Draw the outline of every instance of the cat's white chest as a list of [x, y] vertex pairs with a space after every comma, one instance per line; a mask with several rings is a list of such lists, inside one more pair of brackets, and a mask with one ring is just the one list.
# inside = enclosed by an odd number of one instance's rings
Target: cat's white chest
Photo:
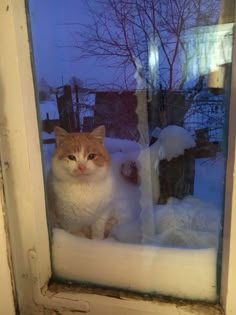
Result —
[[57, 193], [62, 201], [73, 203], [81, 209], [89, 207], [96, 209], [101, 205], [108, 202], [111, 194], [112, 188], [112, 182], [107, 180], [103, 183], [97, 183], [79, 184], [63, 183], [57, 187], [56, 186]]
[[62, 222], [65, 228], [70, 230], [80, 226], [93, 224], [93, 222], [97, 221], [101, 217], [108, 217], [111, 210], [111, 203], [113, 191], [113, 186], [112, 179], [108, 177], [108, 178], [101, 182], [78, 183], [58, 182], [55, 181], [53, 184], [56, 196], [57, 202], [57, 213]]

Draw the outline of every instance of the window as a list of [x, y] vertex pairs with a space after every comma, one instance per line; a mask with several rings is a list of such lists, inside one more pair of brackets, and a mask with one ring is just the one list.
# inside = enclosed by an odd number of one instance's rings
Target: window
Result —
[[[90, 295], [88, 291], [79, 293], [72, 287], [67, 290], [60, 287], [55, 291], [54, 284], [48, 286], [48, 281], [51, 277], [51, 265], [46, 216], [43, 179], [41, 167], [40, 149], [36, 115], [36, 109], [32, 104], [34, 103], [33, 84], [31, 72], [24, 3], [13, 1], [11, 5], [5, 4], [2, 22], [4, 29], [8, 29], [7, 36], [3, 36], [6, 49], [2, 51], [4, 57], [3, 69], [6, 74], [3, 81], [4, 99], [3, 116], [7, 119], [3, 126], [1, 150], [2, 160], [9, 163], [9, 167], [4, 172], [4, 179], [14, 267], [19, 304], [22, 314], [39, 311], [41, 307], [46, 309], [63, 308], [94, 313], [101, 311], [102, 307], [116, 309], [118, 314], [121, 309], [129, 308], [131, 312], [135, 313], [139, 310], [145, 312], [156, 310], [160, 312], [177, 312], [176, 304], [162, 304], [143, 301], [141, 297], [136, 301], [131, 297], [117, 300], [113, 297], [105, 297], [102, 290]], [[233, 256], [228, 256], [229, 246], [228, 241], [231, 237], [231, 246], [233, 242], [231, 231], [228, 225], [225, 239], [224, 256], [228, 262], [223, 260], [222, 300], [229, 310], [233, 310], [233, 304], [229, 302], [233, 285], [227, 275], [233, 272], [231, 267]], [[230, 189], [235, 187], [229, 182], [226, 186], [226, 205], [231, 209], [231, 194]], [[233, 169], [234, 155], [228, 154], [228, 179]], [[234, 150], [234, 130], [230, 130], [229, 150]], [[202, 309], [204, 313], [207, 308], [213, 308], [216, 314], [221, 312], [212, 306], [191, 306], [197, 310]], [[188, 308], [182, 305], [177, 308], [184, 314], [188, 312]], [[207, 260], [214, 258], [210, 251], [205, 251]], [[149, 251], [150, 246], [145, 247], [145, 255], [154, 255]], [[207, 130], [199, 130], [201, 140]], [[197, 98], [193, 105], [201, 107], [201, 102], [197, 103]], [[227, 216], [226, 221], [230, 218], [232, 224], [234, 217]], [[101, 250], [107, 245], [104, 241], [101, 246]], [[125, 245], [121, 245], [121, 251], [125, 250]], [[186, 31], [185, 39], [190, 35]], [[166, 250], [162, 246], [159, 251]], [[231, 83], [234, 84], [234, 74]], [[15, 93], [11, 93], [14, 86]], [[13, 108], [13, 104], [20, 104]], [[234, 128], [231, 123], [229, 128]], [[228, 290], [228, 295], [223, 293]], [[151, 61], [155, 57], [149, 57]], [[36, 304], [31, 303], [34, 299]], [[91, 240], [84, 240], [83, 243]], [[235, 97], [231, 93], [231, 98]]]

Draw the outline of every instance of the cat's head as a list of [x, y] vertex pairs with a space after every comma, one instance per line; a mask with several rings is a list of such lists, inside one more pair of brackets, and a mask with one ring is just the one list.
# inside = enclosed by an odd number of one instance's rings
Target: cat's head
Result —
[[56, 127], [54, 131], [55, 132], [56, 142], [57, 146], [52, 161], [52, 170], [55, 176], [62, 180], [84, 181], [99, 180], [106, 177], [109, 169], [110, 161], [109, 155], [104, 145], [105, 130], [105, 126], [99, 126], [91, 132], [85, 133], [69, 133], [60, 127]]

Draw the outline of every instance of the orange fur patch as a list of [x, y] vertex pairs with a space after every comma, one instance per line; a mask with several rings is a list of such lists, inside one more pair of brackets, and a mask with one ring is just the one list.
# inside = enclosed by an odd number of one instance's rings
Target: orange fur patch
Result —
[[94, 137], [93, 137], [91, 133], [67, 133], [64, 138], [59, 144], [55, 152], [59, 159], [62, 159], [73, 153], [79, 153], [82, 149], [83, 147], [83, 152], [85, 157], [92, 153], [96, 155], [93, 161], [97, 166], [102, 166], [105, 164], [110, 163], [110, 158], [108, 153], [104, 145]]

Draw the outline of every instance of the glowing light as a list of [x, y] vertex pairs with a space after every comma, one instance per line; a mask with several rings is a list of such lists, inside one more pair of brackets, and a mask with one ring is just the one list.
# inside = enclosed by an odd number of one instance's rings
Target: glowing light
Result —
[[156, 67], [158, 64], [158, 52], [157, 47], [156, 47], [153, 45], [151, 45], [149, 53], [149, 65], [151, 69], [157, 68]]

